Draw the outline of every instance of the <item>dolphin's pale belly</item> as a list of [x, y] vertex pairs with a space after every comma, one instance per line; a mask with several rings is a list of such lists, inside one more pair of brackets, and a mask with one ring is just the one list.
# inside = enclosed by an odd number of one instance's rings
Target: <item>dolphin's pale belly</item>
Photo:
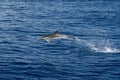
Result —
[[67, 35], [62, 35], [58, 34], [60, 35], [56, 35], [52, 37], [50, 38], [52, 39], [68, 39], [70, 37]]

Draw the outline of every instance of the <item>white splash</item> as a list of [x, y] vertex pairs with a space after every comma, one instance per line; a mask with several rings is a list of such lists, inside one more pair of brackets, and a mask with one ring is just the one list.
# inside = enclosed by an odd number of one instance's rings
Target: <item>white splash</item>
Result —
[[[103, 42], [103, 43], [98, 45], [94, 43], [91, 43], [85, 40], [80, 39], [76, 37], [75, 36], [75, 40], [80, 44], [88, 47], [93, 51], [103, 53], [120, 53], [120, 49], [112, 48], [111, 49], [109, 40], [106, 41], [108, 42]], [[105, 45], [102, 45], [103, 44]]]
[[96, 52], [109, 53], [120, 53], [120, 50], [115, 48], [107, 47], [99, 48], [93, 47], [92, 49], [96, 51]]

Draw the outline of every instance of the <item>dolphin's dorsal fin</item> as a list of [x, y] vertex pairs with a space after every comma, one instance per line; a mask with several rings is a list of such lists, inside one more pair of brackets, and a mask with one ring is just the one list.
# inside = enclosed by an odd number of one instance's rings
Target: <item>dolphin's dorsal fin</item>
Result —
[[52, 34], [57, 34], [59, 32], [57, 31], [56, 31]]

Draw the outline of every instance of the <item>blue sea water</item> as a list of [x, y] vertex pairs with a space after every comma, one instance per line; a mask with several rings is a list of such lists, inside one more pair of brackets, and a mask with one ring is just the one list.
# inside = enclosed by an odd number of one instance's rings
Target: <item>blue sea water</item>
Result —
[[[20, 1], [22, 2], [16, 2], [17, 0], [11, 2], [8, 0], [2, 0], [0, 3], [0, 80], [120, 80], [120, 1], [113, 1], [103, 0], [95, 1], [89, 0], [81, 1], [83, 0], [69, 1], [62, 1], [58, 0], [50, 2], [49, 0], [45, 2], [45, 1], [41, 2], [36, 0], [36, 2], [25, 0]], [[76, 37], [76, 39], [70, 39], [54, 40], [48, 43], [39, 39], [43, 35], [52, 33], [58, 29], [60, 34], [72, 35]]]

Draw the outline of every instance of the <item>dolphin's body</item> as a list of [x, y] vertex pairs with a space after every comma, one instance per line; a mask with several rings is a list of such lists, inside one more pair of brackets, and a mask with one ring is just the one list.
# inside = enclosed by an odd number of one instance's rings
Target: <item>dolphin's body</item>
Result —
[[41, 39], [42, 40], [44, 40], [48, 42], [49, 44], [50, 42], [50, 40], [57, 39], [74, 39], [76, 37], [73, 36], [61, 34], [58, 33], [58, 31], [55, 31], [54, 33], [42, 36]]

